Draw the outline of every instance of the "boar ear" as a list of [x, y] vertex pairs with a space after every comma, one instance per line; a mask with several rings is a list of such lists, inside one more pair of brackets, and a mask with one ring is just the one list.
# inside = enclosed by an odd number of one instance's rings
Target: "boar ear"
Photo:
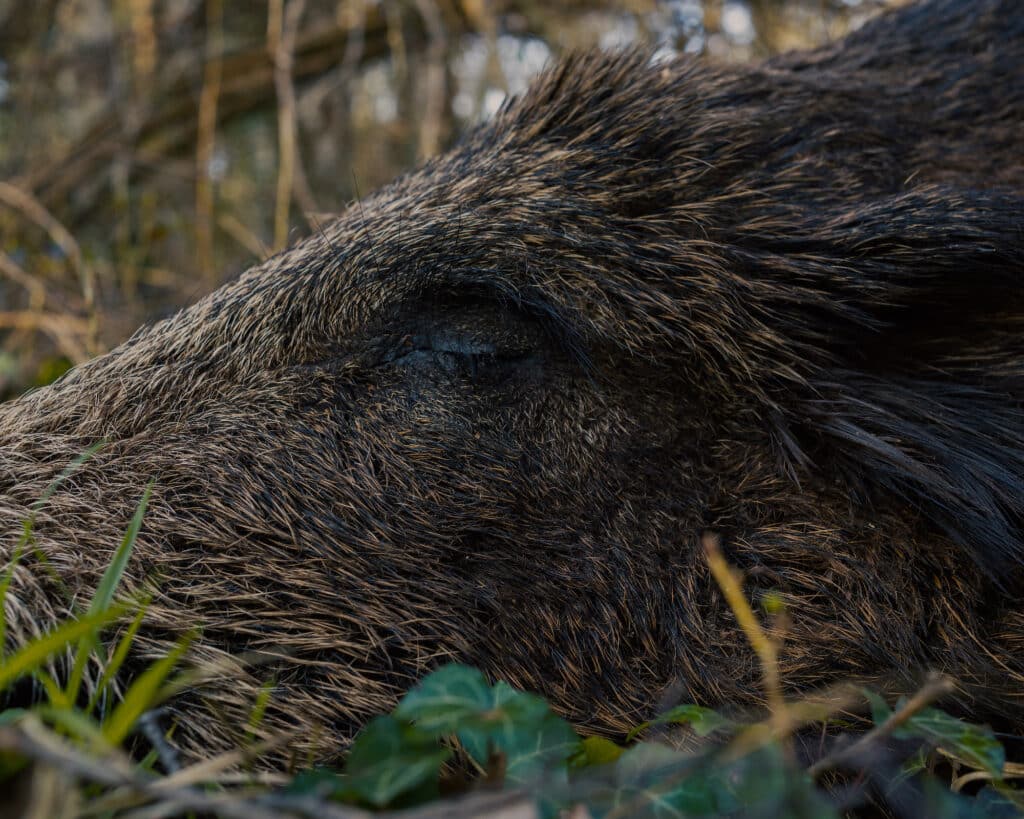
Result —
[[1020, 196], [932, 189], [901, 197], [898, 208], [890, 202], [851, 218], [831, 240], [847, 253], [847, 299], [853, 298], [865, 320], [859, 335], [853, 325], [837, 331], [830, 364], [823, 365], [812, 378], [813, 395], [802, 408], [829, 467], [843, 472], [855, 494], [899, 496], [968, 551], [994, 576], [1024, 569], [1024, 228], [1021, 223], [1024, 201]]
[[835, 382], [821, 384], [822, 397], [811, 402], [812, 421], [825, 446], [829, 471], [842, 474], [855, 500], [868, 503], [882, 495], [898, 497], [970, 553], [985, 570], [997, 577], [1024, 566], [1024, 419], [1021, 403], [1002, 391], [991, 391], [972, 385], [937, 380], [883, 378], [860, 372], [834, 371]]

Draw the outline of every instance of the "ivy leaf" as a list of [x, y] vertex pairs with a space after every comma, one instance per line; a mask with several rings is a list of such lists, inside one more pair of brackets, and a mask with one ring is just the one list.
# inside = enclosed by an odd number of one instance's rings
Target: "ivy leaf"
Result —
[[564, 774], [566, 761], [579, 747], [579, 737], [564, 720], [550, 712], [540, 723], [528, 726], [517, 725], [513, 722], [505, 722], [499, 731], [488, 731], [488, 737], [494, 747], [506, 755], [505, 777], [510, 783], [521, 784], [534, 778], [549, 765], [562, 764], [560, 773]]
[[3, 727], [15, 724], [30, 712], [26, 709], [15, 707], [0, 710], [0, 727]]
[[974, 768], [986, 771], [996, 778], [1000, 777], [1005, 763], [1005, 751], [989, 728], [965, 722], [938, 709], [927, 708], [910, 718], [904, 727], [907, 733], [922, 737]]
[[420, 730], [439, 737], [455, 734], [463, 721], [490, 709], [492, 701], [491, 687], [479, 670], [457, 664], [449, 664], [428, 675], [413, 689], [404, 696], [393, 713], [396, 718], [415, 723]]
[[450, 749], [440, 747], [435, 737], [386, 714], [371, 720], [355, 740], [347, 758], [344, 781], [345, 789], [376, 807], [385, 806], [401, 795], [438, 778], [441, 765], [451, 757]]
[[734, 727], [734, 723], [713, 710], [692, 704], [684, 704], [673, 707], [652, 720], [641, 723], [632, 729], [627, 736], [627, 741], [634, 739], [641, 733], [651, 726], [665, 724], [682, 724], [689, 725], [698, 736], [705, 737], [718, 730], [728, 730]]
[[861, 691], [869, 703], [871, 710], [873, 723], [877, 727], [883, 724], [892, 714], [892, 710], [881, 696], [872, 690], [866, 688]]
[[459, 665], [448, 665], [429, 675], [401, 701], [395, 712], [397, 718], [414, 722], [419, 730], [434, 736], [456, 736], [469, 755], [481, 766], [486, 766], [493, 749], [504, 756], [506, 781], [523, 783], [549, 764], [564, 761], [579, 748], [579, 738], [569, 724], [553, 713], [541, 697], [519, 691], [502, 681], [491, 687], [480, 671]]
[[760, 816], [784, 816], [793, 819], [837, 819], [837, 813], [801, 769], [793, 765], [779, 745], [770, 744], [732, 762], [726, 762], [717, 754], [687, 755], [656, 743], [639, 743], [621, 756], [614, 768], [615, 788], [597, 794], [587, 804], [594, 817], [651, 817], [655, 819], [679, 819], [683, 817]]
[[757, 815], [768, 816], [784, 816], [796, 819], [838, 819], [839, 815], [834, 806], [816, 787], [804, 770], [793, 763], [780, 744], [772, 743], [762, 747], [736, 761], [723, 772], [717, 772], [727, 781], [730, 791], [739, 805]]
[[342, 801], [354, 801], [358, 797], [347, 785], [346, 778], [337, 772], [321, 768], [316, 768], [301, 771], [284, 787], [283, 792], [289, 795], [311, 796], [320, 799], [332, 799]]
[[728, 812], [737, 806], [721, 779], [691, 774], [694, 764], [694, 758], [657, 743], [641, 743], [624, 752], [615, 765], [615, 789], [591, 809], [594, 815], [600, 817], [608, 813], [618, 816], [647, 817], [654, 819], [678, 819], [682, 817], [717, 816]]
[[1022, 816], [1021, 807], [992, 787], [985, 787], [976, 796], [972, 797], [950, 791], [947, 787], [933, 778], [928, 778], [923, 781], [918, 804], [914, 805], [917, 815], [926, 816], [930, 819], [1018, 819]]
[[627, 750], [613, 741], [597, 736], [583, 738], [576, 753], [570, 758], [570, 766], [574, 768], [583, 768], [614, 763]]
[[[962, 762], [976, 769], [983, 770], [997, 778], [1001, 776], [1005, 761], [1005, 750], [988, 727], [967, 723], [936, 708], [926, 708], [912, 716], [891, 734], [898, 739], [921, 739], [933, 746], [941, 748]], [[870, 703], [875, 726], [882, 724], [894, 713], [879, 695], [865, 688], [864, 694]], [[896, 711], [904, 704], [906, 700], [902, 699], [896, 704]]]

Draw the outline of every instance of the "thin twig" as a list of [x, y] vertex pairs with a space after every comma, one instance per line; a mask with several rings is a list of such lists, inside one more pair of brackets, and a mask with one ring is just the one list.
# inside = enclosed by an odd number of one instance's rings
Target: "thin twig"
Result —
[[[127, 149], [134, 155], [133, 174], [166, 168], [167, 157], [183, 150], [194, 150], [199, 114], [192, 88], [205, 73], [205, 60], [197, 59], [177, 72], [170, 70], [170, 63], [157, 73], [151, 106], [137, 125], [125, 129], [120, 113], [123, 103], [112, 99], [97, 113], [88, 132], [65, 149], [26, 169], [18, 181], [23, 188], [33, 190], [38, 198], [51, 208], [60, 207], [70, 223], [90, 214], [104, 188], [92, 183], [105, 177], [110, 163]], [[218, 124], [267, 104], [274, 92], [274, 64], [263, 41], [223, 55], [221, 88], [215, 114]], [[312, 24], [296, 35], [292, 76], [297, 80], [319, 76], [338, 68], [339, 53], [353, 35], [332, 21]], [[389, 55], [388, 29], [381, 9], [374, 3], [367, 10], [359, 37], [363, 44], [360, 64]], [[407, 33], [410, 43], [418, 45], [426, 39], [419, 19], [410, 19]], [[203, 63], [203, 68], [191, 67]]]
[[226, 752], [184, 768], [160, 781], [155, 787], [160, 789], [173, 788], [197, 784], [208, 781], [220, 774], [231, 769], [237, 768], [295, 739], [298, 731], [291, 731], [278, 734], [266, 740], [247, 747]]
[[0, 274], [27, 290], [29, 295], [29, 308], [33, 311], [42, 310], [45, 305], [46, 297], [46, 289], [41, 283], [26, 272], [4, 252], [0, 250]]
[[82, 363], [91, 357], [88, 350], [79, 340], [88, 337], [90, 330], [90, 323], [74, 316], [40, 311], [0, 311], [0, 328], [22, 330], [35, 330], [49, 336], [60, 351], [64, 355], [74, 364]]
[[207, 286], [215, 284], [216, 270], [213, 259], [214, 191], [211, 176], [211, 165], [214, 153], [219, 100], [223, 73], [223, 9], [222, 0], [207, 0], [206, 11], [207, 25], [203, 84], [201, 89], [197, 119], [196, 152], [196, 238], [198, 266]]
[[270, 257], [271, 251], [263, 242], [259, 236], [231, 213], [222, 213], [217, 219], [218, 226], [229, 236], [261, 262]]
[[[126, 819], [156, 819], [185, 812], [212, 813], [224, 819], [281, 819], [281, 809], [289, 800], [274, 799], [275, 806], [261, 804], [263, 795], [253, 797], [232, 793], [210, 794], [192, 787], [161, 788], [159, 779], [142, 773], [117, 752], [111, 752], [101, 761], [88, 755], [54, 734], [35, 718], [27, 716], [15, 726], [0, 728], [0, 749], [43, 762], [82, 779], [102, 785], [122, 788], [155, 804], [124, 815]], [[330, 819], [366, 819], [369, 815], [364, 811], [333, 806], [320, 802], [317, 814], [302, 811], [303, 815], [317, 815]]]
[[409, 47], [403, 27], [402, 4], [390, 0], [386, 0], [381, 4], [386, 26], [386, 34], [396, 87], [403, 87], [407, 84]]
[[421, 159], [427, 158], [437, 153], [440, 149], [446, 96], [446, 76], [445, 55], [447, 44], [445, 30], [441, 14], [434, 0], [415, 0], [415, 5], [428, 33], [427, 59], [427, 68], [424, 80], [426, 87], [425, 107], [418, 142], [418, 152]]
[[237, 774], [233, 783], [223, 774], [230, 769], [238, 767], [294, 738], [294, 733], [286, 733], [244, 749], [227, 752], [178, 770], [167, 776], [154, 780], [145, 794], [140, 794], [133, 785], [116, 789], [94, 800], [89, 806], [89, 813], [99, 814], [140, 805], [157, 793], [170, 793], [190, 786], [213, 783], [218, 785], [233, 784], [249, 785], [258, 784], [282, 784], [281, 780], [265, 782], [252, 773]]
[[156, 65], [158, 42], [156, 35], [156, 24], [154, 18], [153, 0], [132, 0], [128, 4], [128, 11], [130, 18], [132, 63], [135, 83], [135, 94], [139, 96], [148, 92], [152, 75]]
[[98, 322], [96, 312], [96, 283], [95, 274], [91, 267], [85, 260], [79, 245], [70, 232], [30, 193], [9, 183], [0, 181], [0, 203], [23, 214], [27, 219], [45, 230], [51, 239], [71, 262], [79, 276], [85, 310], [88, 317], [86, 340], [86, 345], [90, 353], [94, 354], [99, 351], [98, 339]]
[[160, 724], [160, 717], [163, 712], [159, 707], [146, 711], [139, 719], [137, 725], [138, 729], [156, 752], [163, 768], [169, 775], [181, 771], [181, 764], [178, 752], [167, 740], [163, 729]]
[[959, 793], [965, 785], [969, 784], [976, 781], [989, 781], [995, 778], [990, 772], [982, 770], [975, 770], [962, 775], [955, 778], [950, 785], [950, 790], [955, 793]]
[[898, 710], [894, 712], [881, 724], [865, 734], [852, 744], [821, 759], [808, 768], [807, 774], [814, 780], [824, 772], [840, 766], [846, 762], [855, 759], [876, 743], [887, 737], [926, 707], [955, 690], [955, 682], [950, 678], [937, 673], [929, 676], [923, 687], [916, 693]]
[[[784, 723], [790, 734], [808, 725], [820, 722], [824, 723], [833, 715], [849, 711], [859, 699], [860, 693], [856, 687], [844, 683], [799, 701], [788, 702], [784, 705], [786, 716]], [[723, 750], [721, 758], [723, 762], [735, 761], [778, 739], [779, 721], [771, 714], [767, 720], [751, 724], [738, 733]]]
[[[369, 819], [373, 816], [394, 819], [478, 819], [500, 817], [504, 819], [535, 819], [538, 815], [534, 798], [522, 791], [480, 792], [410, 810], [373, 814], [309, 795], [234, 791], [211, 793], [182, 784], [198, 780], [199, 767], [183, 770], [179, 776], [161, 778], [139, 769], [120, 751], [111, 748], [101, 758], [72, 744], [49, 729], [31, 714], [13, 725], [0, 728], [0, 750], [33, 760], [85, 781], [117, 789], [117, 800], [94, 801], [84, 807], [83, 815], [97, 815], [96, 808], [130, 810], [120, 815], [127, 819], [158, 819], [190, 812], [216, 815], [225, 819], [285, 819], [289, 817], [307, 817], [311, 819]], [[219, 758], [222, 764], [228, 761], [228, 754]]]
[[775, 724], [777, 736], [781, 739], [790, 733], [789, 718], [782, 690], [778, 664], [778, 645], [763, 630], [743, 593], [738, 575], [727, 563], [722, 555], [717, 535], [705, 533], [701, 539], [709, 567], [745, 635], [759, 658], [764, 679], [765, 692]]
[[[1005, 762], [998, 778], [987, 771], [977, 770], [966, 773], [954, 779], [950, 787], [954, 792], [958, 792], [967, 784], [974, 781], [984, 780], [1024, 778], [1024, 764], [1009, 762]], [[942, 748], [937, 748], [938, 753], [955, 762], [962, 762], [960, 758]]]
[[305, 0], [292, 0], [285, 9], [283, 0], [271, 0], [268, 14], [267, 45], [274, 67], [274, 82], [278, 103], [279, 168], [277, 182], [274, 224], [274, 249], [280, 251], [288, 242], [290, 202], [294, 194], [304, 212], [313, 212], [317, 210], [299, 161], [297, 141], [297, 119], [294, 89], [292, 77], [295, 43], [298, 26], [305, 8]]

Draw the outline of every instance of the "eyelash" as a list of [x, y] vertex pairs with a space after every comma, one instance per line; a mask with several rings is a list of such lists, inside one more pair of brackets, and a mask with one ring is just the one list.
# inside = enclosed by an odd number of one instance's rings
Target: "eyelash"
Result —
[[438, 351], [434, 350], [434, 357], [446, 371], [452, 374], [464, 374], [471, 378], [476, 378], [483, 372], [494, 367], [495, 365], [507, 363], [516, 359], [501, 357], [495, 353], [470, 353], [447, 351]]
[[418, 339], [407, 335], [400, 340], [394, 351], [384, 358], [387, 363], [414, 365], [417, 361], [437, 366], [450, 375], [461, 375], [475, 380], [488, 373], [497, 373], [500, 368], [511, 366], [531, 356], [530, 352], [499, 352], [490, 345], [475, 344], [479, 349], [473, 349], [474, 342], [457, 339]]

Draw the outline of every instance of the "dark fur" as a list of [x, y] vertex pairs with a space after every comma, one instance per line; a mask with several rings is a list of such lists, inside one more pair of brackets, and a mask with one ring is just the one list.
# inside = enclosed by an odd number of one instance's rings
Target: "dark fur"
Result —
[[[923, 667], [943, 668], [965, 683], [964, 712], [1024, 730], [1024, 8], [1015, 0], [932, 0], [881, 18], [836, 46], [744, 68], [685, 59], [652, 66], [641, 56], [582, 56], [566, 61], [455, 150], [353, 207], [319, 233], [47, 388], [0, 408], [0, 506], [9, 550], [31, 505], [68, 461], [100, 438], [109, 442], [46, 505], [36, 521], [39, 545], [65, 589], [32, 557], [16, 571], [8, 606], [12, 640], [23, 641], [88, 598], [148, 480], [156, 480], [152, 505], [129, 570], [129, 586], [155, 589], [139, 660], [158, 655], [188, 626], [204, 627], [192, 658], [228, 662], [222, 679], [176, 703], [182, 747], [204, 754], [240, 733], [262, 678], [277, 681], [265, 729], [307, 725], [296, 745], [328, 756], [431, 666], [456, 658], [546, 697], [584, 728], [615, 733], [650, 715], [664, 689], [705, 705], [759, 702], [760, 670], [703, 561], [700, 534], [715, 529], [753, 596], [775, 589], [790, 603], [793, 625], [782, 656], [782, 677], [794, 691], [849, 677], [910, 687]], [[270, 651], [273, 662], [245, 670], [228, 654]]]

